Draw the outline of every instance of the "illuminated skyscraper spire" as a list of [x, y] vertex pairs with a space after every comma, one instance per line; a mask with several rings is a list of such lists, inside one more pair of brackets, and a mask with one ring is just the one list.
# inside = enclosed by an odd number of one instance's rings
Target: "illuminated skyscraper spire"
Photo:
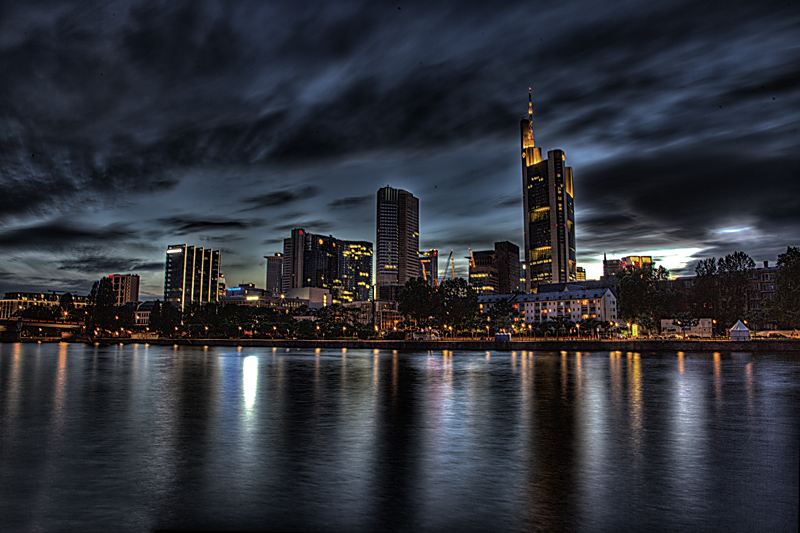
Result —
[[535, 146], [533, 134], [533, 124], [532, 93], [532, 89], [533, 88], [529, 87], [529, 111], [528, 109], [529, 115], [529, 138], [531, 141], [531, 146]]
[[548, 151], [546, 160], [542, 158], [542, 149], [535, 145], [533, 137], [533, 123], [532, 89], [529, 87], [529, 105], [528, 116], [520, 119], [523, 190], [526, 274], [526, 290], [536, 292], [539, 283], [566, 283], [575, 281], [577, 277], [572, 169], [566, 165], [564, 152], [558, 149]]

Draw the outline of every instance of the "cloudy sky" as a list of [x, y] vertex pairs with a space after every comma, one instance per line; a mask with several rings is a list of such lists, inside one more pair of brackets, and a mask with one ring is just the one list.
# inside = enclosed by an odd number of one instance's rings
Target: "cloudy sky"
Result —
[[421, 248], [455, 249], [458, 274], [465, 275], [467, 249], [487, 249], [502, 239], [523, 245], [519, 120], [527, 111], [528, 86], [533, 88], [535, 139], [544, 150], [562, 148], [574, 170], [578, 259], [592, 277], [599, 275], [602, 255], [652, 254], [676, 275], [692, 272], [696, 260], [742, 250], [758, 261], [773, 261], [789, 245], [800, 246], [800, 36], [800, 9], [796, 2], [743, 1], [473, 2], [209, 2], [2, 2], [0, 13], [0, 292], [51, 289], [87, 293], [94, 281], [107, 274], [132, 272], [142, 275], [141, 299], [162, 297], [166, 245], [186, 243], [220, 249], [229, 287], [248, 281], [264, 286], [264, 256], [278, 252], [293, 226], [343, 239], [375, 241], [375, 191], [385, 185], [411, 190], [420, 200]]

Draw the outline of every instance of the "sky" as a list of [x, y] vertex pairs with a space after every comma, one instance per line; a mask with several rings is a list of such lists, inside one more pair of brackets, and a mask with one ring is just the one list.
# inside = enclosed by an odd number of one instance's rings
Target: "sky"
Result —
[[457, 274], [466, 277], [468, 250], [491, 249], [496, 241], [509, 240], [524, 249], [519, 120], [527, 114], [529, 86], [533, 95], [535, 141], [544, 150], [563, 149], [574, 174], [578, 263], [592, 279], [600, 276], [602, 256], [651, 255], [675, 276], [692, 274], [697, 260], [744, 250], [760, 265], [800, 242], [800, 8], [796, 2], [745, 1], [407, 2], [200, 2], [71, 2], [0, 2], [0, 292], [57, 290], [87, 295], [93, 282], [111, 274], [135, 273], [141, 276], [140, 299], [162, 298], [166, 246], [185, 243], [219, 249], [228, 286], [265, 283], [265, 256], [276, 253], [294, 226], [341, 239], [375, 241], [376, 190], [386, 185], [411, 191], [420, 201], [420, 248], [454, 254]]

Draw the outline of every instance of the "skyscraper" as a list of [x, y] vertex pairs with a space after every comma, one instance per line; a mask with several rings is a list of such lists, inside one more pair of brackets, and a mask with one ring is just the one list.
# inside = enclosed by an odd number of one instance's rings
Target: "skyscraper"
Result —
[[481, 294], [511, 294], [520, 290], [520, 278], [519, 247], [509, 241], [495, 242], [494, 250], [482, 251], [471, 251], [469, 259], [469, 283]]
[[328, 289], [334, 302], [369, 301], [372, 282], [372, 243], [364, 241], [352, 241], [340, 240], [330, 236], [311, 234], [300, 228], [294, 228], [290, 238], [284, 239], [282, 293], [288, 293], [291, 289], [310, 288]]
[[529, 117], [521, 119], [522, 177], [523, 181], [525, 260], [527, 264], [526, 287], [529, 292], [534, 292], [539, 283], [564, 283], [576, 280], [576, 256], [572, 168], [565, 165], [564, 151], [557, 149], [548, 151], [546, 159], [542, 159], [541, 148], [535, 146], [533, 134], [532, 102], [529, 88]]
[[377, 191], [377, 211], [376, 228], [377, 290], [376, 299], [395, 300], [398, 290], [409, 280], [419, 276], [419, 200], [408, 191], [396, 189], [387, 186]]
[[272, 296], [279, 296], [282, 292], [281, 280], [283, 273], [283, 253], [276, 253], [272, 256], [265, 256], [266, 262], [266, 290], [268, 290]]
[[188, 304], [193, 303], [205, 304], [218, 301], [219, 291], [220, 261], [220, 251], [182, 244], [182, 245], [169, 245], [166, 254], [164, 300], [171, 303], [183, 311]]
[[438, 249], [431, 249], [431, 250], [419, 252], [420, 266], [420, 270], [419, 277], [421, 277], [425, 280], [434, 288], [438, 287]]

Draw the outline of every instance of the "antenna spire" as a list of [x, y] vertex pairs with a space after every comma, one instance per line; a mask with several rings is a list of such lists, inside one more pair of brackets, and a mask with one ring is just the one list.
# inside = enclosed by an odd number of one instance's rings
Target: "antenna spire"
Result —
[[529, 118], [532, 122], [533, 109], [532, 111], [532, 89], [533, 88], [529, 87]]

